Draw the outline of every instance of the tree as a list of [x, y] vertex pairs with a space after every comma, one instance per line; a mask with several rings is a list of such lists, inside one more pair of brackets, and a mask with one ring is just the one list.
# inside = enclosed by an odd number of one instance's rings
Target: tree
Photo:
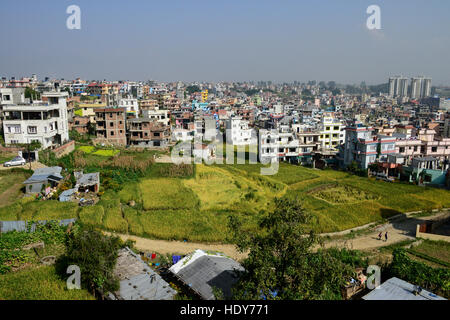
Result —
[[84, 226], [74, 230], [68, 237], [66, 244], [67, 251], [66, 260], [67, 265], [76, 265], [80, 268], [82, 285], [86, 289], [91, 291], [95, 295], [96, 290], [104, 294], [118, 290], [119, 286], [119, 280], [114, 276], [113, 272], [118, 256], [118, 250], [123, 246], [121, 240], [117, 237], [112, 237], [106, 236], [91, 227]]
[[40, 99], [40, 93], [39, 93], [31, 88], [32, 87], [26, 87], [25, 90], [24, 94], [25, 98], [30, 98], [31, 100], [35, 100]]
[[194, 85], [195, 86], [188, 86], [186, 89], [186, 91], [189, 93], [187, 94], [192, 94], [196, 92], [200, 92], [201, 90], [198, 86]]
[[307, 226], [312, 220], [312, 215], [305, 211], [298, 200], [283, 198], [275, 200], [275, 210], [261, 218], [257, 234], [251, 234], [243, 230], [241, 222], [236, 217], [230, 217], [229, 227], [232, 231], [232, 239], [241, 252], [249, 251], [248, 257], [242, 263], [245, 271], [240, 274], [240, 279], [233, 289], [233, 298], [238, 299], [340, 299], [340, 289], [345, 282], [347, 276], [352, 274], [351, 268], [344, 265], [324, 251], [313, 252], [313, 246], [319, 242], [313, 231], [307, 231]]

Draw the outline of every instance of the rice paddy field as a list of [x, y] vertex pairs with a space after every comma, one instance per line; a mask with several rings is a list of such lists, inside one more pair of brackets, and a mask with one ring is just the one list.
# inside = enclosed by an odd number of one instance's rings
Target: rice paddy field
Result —
[[0, 220], [47, 219], [59, 219], [79, 217], [81, 221], [113, 231], [160, 239], [212, 242], [226, 242], [228, 216], [236, 216], [242, 220], [247, 230], [257, 232], [257, 220], [260, 215], [273, 209], [273, 198], [278, 197], [297, 198], [315, 218], [310, 227], [318, 232], [330, 232], [339, 231], [381, 220], [400, 213], [450, 207], [450, 192], [442, 189], [430, 188], [400, 183], [390, 183], [357, 176], [341, 171], [312, 169], [304, 167], [280, 163], [279, 172], [274, 175], [265, 176], [260, 174], [261, 164], [223, 165], [196, 165], [193, 176], [178, 178], [164, 178], [158, 175], [158, 170], [153, 170], [151, 175], [134, 182], [126, 183], [119, 192], [107, 191], [99, 203], [92, 207], [79, 208], [72, 204], [53, 201], [42, 202], [21, 200], [7, 207], [0, 208]]
[[62, 279], [58, 276], [54, 266], [43, 266], [37, 267], [27, 268], [23, 270], [6, 274], [0, 277], [0, 300], [96, 300], [93, 296], [85, 290], [68, 290], [67, 288], [66, 281]]

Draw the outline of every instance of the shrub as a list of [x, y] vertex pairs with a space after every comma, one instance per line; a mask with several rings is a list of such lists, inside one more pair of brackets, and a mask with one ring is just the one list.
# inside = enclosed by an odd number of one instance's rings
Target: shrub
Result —
[[85, 227], [78, 230], [69, 235], [67, 243], [67, 250], [66, 265], [78, 265], [82, 275], [81, 279], [83, 287], [95, 294], [96, 289], [104, 295], [119, 289], [119, 281], [114, 275], [113, 271], [118, 257], [118, 251], [122, 245], [121, 240], [117, 237], [112, 237], [106, 236], [99, 232], [89, 227]]

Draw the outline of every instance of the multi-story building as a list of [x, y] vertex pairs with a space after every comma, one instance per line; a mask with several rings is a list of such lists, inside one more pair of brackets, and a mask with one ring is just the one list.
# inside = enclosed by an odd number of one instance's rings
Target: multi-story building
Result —
[[119, 102], [118, 106], [122, 108], [126, 108], [127, 112], [127, 115], [136, 117], [136, 119], [139, 115], [139, 109], [138, 100], [133, 98], [122, 98], [124, 99], [120, 99]]
[[124, 146], [127, 144], [126, 131], [126, 108], [101, 108], [95, 109], [96, 132], [96, 136], [95, 143], [102, 143], [110, 145], [120, 145]]
[[227, 135], [227, 142], [230, 142], [234, 145], [243, 145], [256, 144], [257, 142], [256, 137], [256, 133], [252, 138], [253, 129], [249, 128], [249, 122], [244, 120], [240, 117], [232, 117], [226, 121], [226, 132], [229, 137]]
[[151, 109], [147, 109], [142, 111], [142, 114], [144, 118], [148, 118], [156, 121], [166, 126], [170, 126], [170, 112], [167, 110]]
[[321, 145], [320, 138], [321, 133], [315, 132], [310, 132], [304, 131], [296, 134], [297, 138], [299, 141], [299, 163], [312, 163], [312, 158], [315, 153], [319, 151]]
[[43, 149], [53, 148], [63, 144], [69, 140], [68, 125], [67, 104], [66, 99], [68, 95], [67, 92], [45, 92], [42, 96], [43, 101], [32, 103], [23, 103], [4, 105], [3, 110], [4, 115], [3, 126], [6, 145], [30, 143], [34, 141], [40, 142]]
[[134, 118], [127, 121], [129, 134], [128, 141], [130, 146], [141, 147], [167, 147], [169, 143], [171, 138], [170, 133], [170, 127], [158, 122], [153, 119], [147, 118]]
[[419, 77], [415, 77], [411, 79], [411, 98], [414, 99], [419, 99], [429, 97], [431, 94], [431, 78]]
[[25, 103], [25, 98], [24, 91], [25, 93], [25, 88], [0, 88], [0, 126], [2, 125], [3, 111], [3, 105], [7, 105], [20, 104]]
[[394, 98], [399, 97], [407, 97], [408, 95], [408, 78], [401, 76], [397, 76], [389, 78], [389, 96]]
[[277, 158], [281, 161], [298, 161], [300, 143], [295, 134], [288, 126], [280, 126], [280, 129], [260, 129], [258, 133], [258, 154], [261, 162], [271, 162]]
[[395, 147], [396, 137], [380, 136], [373, 135], [373, 129], [369, 127], [365, 127], [360, 123], [355, 123], [354, 125], [346, 128], [346, 139], [343, 148], [343, 166], [349, 166], [352, 162], [356, 162], [361, 169], [367, 169], [369, 165], [378, 161], [382, 162], [387, 160], [388, 155], [396, 153]]
[[321, 147], [323, 151], [329, 151], [338, 152], [338, 146], [345, 141], [345, 127], [343, 123], [338, 119], [334, 117], [331, 113], [326, 113], [328, 114], [324, 114], [320, 127], [320, 131], [321, 135], [320, 139], [321, 143]]
[[89, 122], [89, 117], [85, 117], [76, 115], [72, 117], [72, 118], [69, 122], [69, 130], [74, 130], [81, 134], [87, 134], [89, 130], [89, 126], [90, 120]]

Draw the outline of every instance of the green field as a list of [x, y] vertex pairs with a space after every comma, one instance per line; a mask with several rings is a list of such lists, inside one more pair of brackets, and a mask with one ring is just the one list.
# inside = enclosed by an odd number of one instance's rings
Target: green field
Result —
[[81, 150], [83, 152], [88, 154], [92, 153], [95, 149], [95, 147], [91, 146], [81, 146], [77, 148], [77, 150]]
[[92, 153], [95, 155], [97, 155], [107, 157], [111, 157], [121, 152], [119, 151], [121, 150], [117, 150], [106, 149], [102, 150], [98, 150]]
[[9, 170], [1, 171], [0, 174], [0, 208], [11, 204], [15, 202], [20, 195], [22, 194], [21, 189], [23, 186], [22, 182], [26, 180], [31, 174], [19, 169], [11, 169], [17, 171], [13, 171]]
[[243, 220], [248, 230], [257, 230], [257, 219], [261, 212], [270, 212], [273, 208], [273, 198], [278, 197], [297, 198], [315, 217], [310, 227], [318, 232], [335, 232], [378, 221], [400, 213], [450, 207], [450, 192], [442, 189], [430, 188], [400, 183], [389, 183], [332, 170], [319, 170], [281, 163], [277, 174], [270, 176], [264, 176], [260, 174], [261, 165], [196, 165], [193, 177], [173, 178], [161, 177], [165, 164], [155, 164], [150, 167], [145, 177], [121, 185], [121, 190], [117, 191], [108, 190], [96, 206], [82, 209], [55, 201], [37, 202], [17, 202], [10, 206], [0, 209], [0, 220], [63, 218], [80, 217], [82, 221], [111, 230], [164, 239], [220, 242], [226, 240], [228, 216], [236, 216]]
[[68, 290], [67, 288], [66, 281], [60, 278], [57, 274], [54, 266], [42, 266], [40, 267], [33, 267], [20, 271], [10, 273], [0, 276], [0, 300], [95, 300], [95, 298], [85, 290]]

